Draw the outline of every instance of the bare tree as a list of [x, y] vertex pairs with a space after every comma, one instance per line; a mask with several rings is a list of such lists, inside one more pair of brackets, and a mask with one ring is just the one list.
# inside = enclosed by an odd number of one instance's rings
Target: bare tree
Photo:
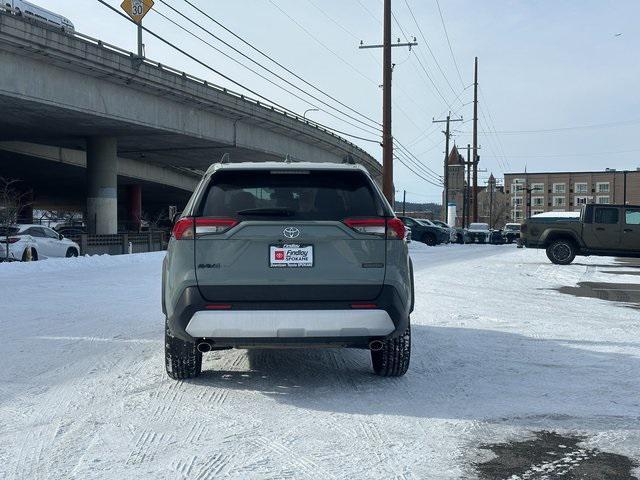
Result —
[[[6, 179], [0, 176], [0, 231], [6, 235], [8, 234], [9, 228], [17, 223], [18, 217], [22, 210], [31, 203], [27, 201], [30, 196], [30, 192], [25, 192], [21, 191], [16, 187], [20, 180], [12, 179]], [[9, 259], [9, 241], [5, 242], [6, 254], [5, 258]]]
[[164, 210], [160, 210], [152, 214], [150, 212], [142, 211], [141, 216], [141, 220], [146, 222], [148, 225], [148, 229], [151, 231], [160, 229], [162, 224], [167, 224], [169, 220], [168, 212]]

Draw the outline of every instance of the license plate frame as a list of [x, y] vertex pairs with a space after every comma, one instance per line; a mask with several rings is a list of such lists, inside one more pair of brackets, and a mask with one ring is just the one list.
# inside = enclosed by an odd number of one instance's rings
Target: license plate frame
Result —
[[286, 269], [295, 268], [313, 268], [315, 264], [314, 244], [270, 244], [269, 249], [268, 257], [269, 268], [282, 268]]

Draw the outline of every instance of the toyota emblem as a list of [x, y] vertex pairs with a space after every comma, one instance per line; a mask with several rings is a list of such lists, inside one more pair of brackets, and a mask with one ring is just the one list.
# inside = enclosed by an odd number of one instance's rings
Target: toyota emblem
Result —
[[288, 227], [283, 230], [283, 235], [287, 238], [291, 239], [296, 238], [300, 235], [300, 231], [298, 228], [294, 227]]

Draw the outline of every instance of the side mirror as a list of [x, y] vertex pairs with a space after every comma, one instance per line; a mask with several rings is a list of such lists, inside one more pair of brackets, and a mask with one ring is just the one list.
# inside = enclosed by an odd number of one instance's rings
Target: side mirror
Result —
[[59, 240], [63, 240], [65, 237], [60, 233], [58, 234]]

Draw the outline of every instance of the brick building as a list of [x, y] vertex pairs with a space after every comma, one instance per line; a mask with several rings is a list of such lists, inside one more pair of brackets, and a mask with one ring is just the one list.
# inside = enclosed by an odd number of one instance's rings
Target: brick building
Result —
[[587, 203], [640, 205], [640, 169], [633, 171], [617, 171], [610, 168], [604, 171], [584, 172], [513, 173], [505, 173], [504, 178], [504, 190], [508, 205], [508, 215], [511, 221], [520, 222], [528, 216], [550, 211], [579, 211], [582, 205]]
[[[466, 196], [472, 197], [472, 187], [466, 184], [465, 160], [454, 145], [449, 155], [448, 160], [449, 195], [448, 202], [456, 204], [456, 226], [460, 227], [474, 221], [471, 213], [466, 210], [473, 210], [472, 199]], [[507, 202], [503, 186], [496, 185], [494, 181], [493, 192], [489, 190], [488, 185], [478, 185], [478, 222], [488, 223], [495, 228], [500, 228], [510, 219], [506, 208]], [[468, 221], [464, 221], [463, 216], [466, 212]], [[491, 179], [495, 180], [492, 174]]]

